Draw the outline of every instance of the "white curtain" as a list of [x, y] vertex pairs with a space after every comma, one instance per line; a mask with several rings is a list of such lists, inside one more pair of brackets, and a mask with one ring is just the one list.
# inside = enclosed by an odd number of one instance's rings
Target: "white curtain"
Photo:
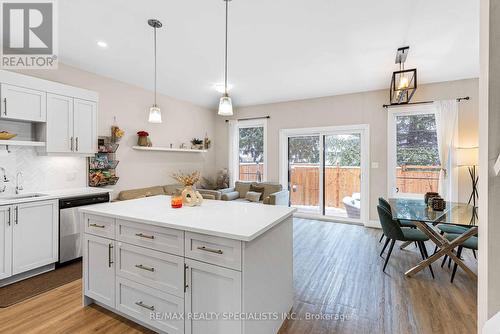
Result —
[[230, 187], [234, 186], [235, 181], [239, 176], [238, 163], [239, 159], [238, 154], [239, 147], [238, 138], [238, 120], [229, 120], [228, 125], [228, 167], [230, 183]]
[[438, 101], [434, 102], [437, 133], [437, 138], [440, 162], [441, 162], [441, 169], [439, 179], [439, 185], [438, 190], [440, 194], [445, 200], [457, 202], [457, 195], [458, 191], [457, 186], [457, 173], [454, 162], [455, 158], [455, 146], [457, 141], [458, 125], [458, 104], [456, 100], [446, 100], [444, 101]]

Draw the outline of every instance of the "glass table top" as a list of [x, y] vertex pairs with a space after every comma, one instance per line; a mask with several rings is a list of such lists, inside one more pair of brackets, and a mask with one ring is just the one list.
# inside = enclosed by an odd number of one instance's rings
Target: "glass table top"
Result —
[[444, 211], [436, 211], [428, 208], [423, 199], [395, 199], [393, 198], [388, 200], [391, 205], [393, 217], [396, 219], [403, 220], [418, 221], [432, 223], [445, 223], [464, 226], [478, 225], [477, 208], [474, 209], [473, 206], [464, 203], [446, 202], [446, 207]]

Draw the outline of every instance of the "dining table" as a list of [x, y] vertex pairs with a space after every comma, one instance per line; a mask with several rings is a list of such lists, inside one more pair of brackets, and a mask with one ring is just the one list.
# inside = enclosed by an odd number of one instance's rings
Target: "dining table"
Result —
[[[464, 203], [446, 202], [444, 210], [440, 211], [430, 208], [423, 199], [390, 198], [389, 202], [391, 206], [393, 218], [397, 220], [405, 220], [414, 222], [417, 228], [427, 235], [432, 242], [438, 247], [435, 253], [412, 268], [405, 272], [405, 276], [410, 277], [424, 269], [443, 256], [447, 255], [472, 278], [477, 280], [477, 276], [457, 255], [453, 250], [459, 246], [466, 240], [478, 234], [478, 227], [479, 221], [477, 211], [477, 207]], [[449, 241], [437, 226], [441, 224], [448, 224], [458, 226], [465, 227], [464, 232], [454, 239]], [[408, 246], [403, 244], [402, 248]]]

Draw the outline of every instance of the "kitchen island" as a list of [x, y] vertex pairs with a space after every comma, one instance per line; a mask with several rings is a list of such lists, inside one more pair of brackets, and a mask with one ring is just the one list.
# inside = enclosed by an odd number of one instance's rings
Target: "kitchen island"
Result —
[[164, 333], [221, 334], [276, 334], [293, 304], [293, 251], [292, 216], [295, 209], [286, 207], [237, 202], [205, 201], [198, 207], [170, 208], [170, 196], [156, 196], [128, 201], [94, 205], [80, 209], [82, 221], [85, 225], [84, 266], [84, 305], [95, 303], [153, 330]]

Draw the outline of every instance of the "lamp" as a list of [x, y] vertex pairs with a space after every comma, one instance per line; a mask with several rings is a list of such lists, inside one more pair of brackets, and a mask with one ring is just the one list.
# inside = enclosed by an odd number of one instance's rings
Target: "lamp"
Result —
[[469, 174], [471, 178], [472, 184], [472, 191], [467, 204], [472, 204], [475, 210], [477, 208], [476, 201], [478, 197], [478, 189], [477, 191], [478, 178], [479, 178], [476, 172], [476, 167], [478, 164], [479, 151], [478, 147], [473, 147], [469, 148], [457, 148], [457, 166], [462, 167], [468, 167]]
[[230, 0], [224, 0], [225, 4], [225, 60], [224, 65], [225, 63], [224, 78], [224, 95], [220, 99], [219, 104], [218, 115], [223, 116], [232, 116], [233, 114], [232, 101], [228, 94], [228, 62], [228, 4]]
[[149, 114], [148, 121], [151, 123], [162, 123], [162, 117], [161, 110], [157, 104], [156, 99], [157, 101], [157, 37], [156, 39], [157, 28], [161, 28], [162, 24], [159, 20], [155, 19], [148, 19], [148, 25], [154, 28], [154, 103], [149, 109]]
[[390, 94], [390, 104], [404, 104], [409, 103], [415, 92], [417, 88], [417, 69], [405, 69], [404, 64], [406, 60], [409, 50], [409, 46], [398, 48], [395, 63], [399, 65], [399, 70], [394, 72], [393, 72], [391, 81]]

